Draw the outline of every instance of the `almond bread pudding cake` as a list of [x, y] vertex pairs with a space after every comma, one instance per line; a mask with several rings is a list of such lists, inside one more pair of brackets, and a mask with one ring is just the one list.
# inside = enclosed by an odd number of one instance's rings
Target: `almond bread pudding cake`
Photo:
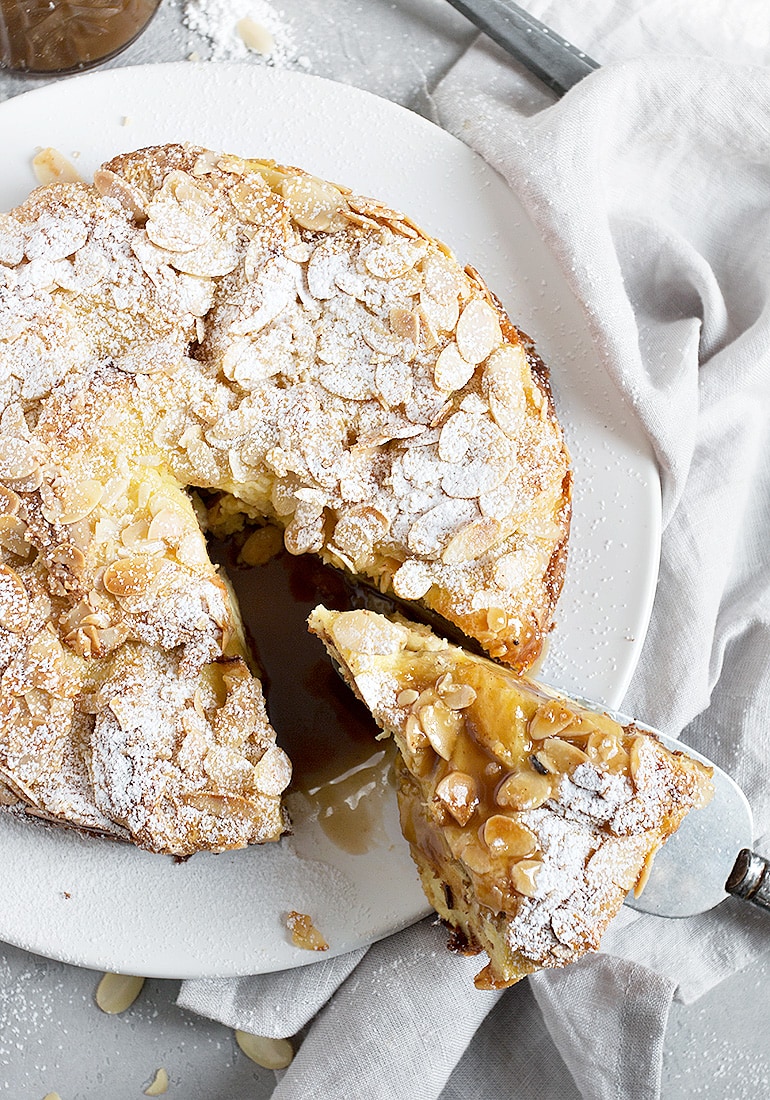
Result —
[[147, 849], [179, 856], [276, 839], [286, 827], [280, 803], [291, 769], [269, 725], [233, 598], [208, 556], [191, 487], [216, 493], [216, 530], [228, 533], [246, 521], [276, 524], [291, 554], [311, 553], [404, 599], [420, 601], [448, 619], [502, 663], [525, 670], [538, 656], [561, 587], [570, 515], [570, 465], [542, 363], [478, 275], [399, 212], [293, 168], [174, 144], [119, 156], [96, 172], [93, 184], [55, 183], [39, 189], [0, 222], [0, 801], [44, 818], [127, 839]]
[[308, 621], [346, 680], [386, 733], [394, 735], [400, 755], [397, 776], [401, 823], [429, 902], [452, 930], [450, 944], [467, 953], [487, 952], [490, 961], [476, 978], [477, 988], [502, 988], [541, 968], [564, 966], [599, 946], [601, 936], [631, 888], [642, 889], [655, 853], [692, 808], [705, 805], [712, 795], [710, 769], [682, 754], [669, 752], [654, 735], [561, 697], [522, 676], [437, 638], [429, 629], [362, 610], [338, 613], [318, 606]]

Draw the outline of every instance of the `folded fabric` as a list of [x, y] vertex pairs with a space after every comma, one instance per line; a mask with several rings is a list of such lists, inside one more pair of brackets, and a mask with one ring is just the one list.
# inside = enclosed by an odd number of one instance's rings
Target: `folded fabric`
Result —
[[[650, 628], [624, 709], [693, 745], [736, 777], [754, 806], [759, 849], [770, 851], [770, 463], [767, 410], [770, 404], [770, 130], [770, 71], [705, 58], [652, 56], [602, 68], [556, 104], [490, 44], [480, 40], [433, 93], [438, 121], [474, 148], [507, 179], [560, 264], [586, 316], [600, 361], [650, 438], [661, 473], [664, 527], [660, 576]], [[659, 1095], [663, 1039], [671, 998], [693, 999], [770, 947], [770, 924], [765, 915], [730, 900], [708, 915], [675, 922], [624, 912], [606, 936], [603, 954], [529, 980], [529, 989], [482, 996], [471, 988], [477, 962], [447, 955], [443, 934], [430, 920], [354, 956], [275, 976], [228, 982], [185, 982], [179, 1002], [234, 1025], [287, 1035], [321, 1009], [275, 1094], [276, 1100], [366, 1096], [394, 1100], [540, 1097], [582, 1095], [593, 1100], [648, 1100]], [[521, 1048], [539, 1056], [526, 1067], [517, 1055]], [[636, 4], [636, 31], [644, 26], [644, 4]], [[580, 43], [599, 56], [585, 35]]]

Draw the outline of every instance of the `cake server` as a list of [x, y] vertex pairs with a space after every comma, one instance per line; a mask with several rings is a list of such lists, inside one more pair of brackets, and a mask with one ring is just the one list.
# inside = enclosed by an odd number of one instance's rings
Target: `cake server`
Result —
[[[648, 881], [639, 897], [630, 894], [625, 903], [637, 911], [670, 917], [686, 917], [710, 910], [731, 895], [738, 897], [770, 911], [770, 862], [752, 851], [753, 821], [751, 808], [742, 790], [728, 774], [685, 744], [637, 722], [636, 726], [653, 732], [668, 749], [685, 753], [713, 768], [714, 795], [708, 806], [689, 812], [675, 834], [668, 839], [655, 856]], [[623, 725], [631, 721], [625, 716], [612, 714]]]
[[510, 0], [447, 0], [451, 5], [491, 38], [558, 95], [562, 95], [587, 75], [600, 67], [598, 63]]

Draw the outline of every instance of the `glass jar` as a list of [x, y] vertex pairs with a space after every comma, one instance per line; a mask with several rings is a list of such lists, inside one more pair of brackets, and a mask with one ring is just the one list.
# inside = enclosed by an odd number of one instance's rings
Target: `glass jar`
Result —
[[79, 71], [111, 58], [130, 44], [145, 28], [159, 6], [161, 0], [0, 0], [0, 68], [35, 74], [61, 74]]

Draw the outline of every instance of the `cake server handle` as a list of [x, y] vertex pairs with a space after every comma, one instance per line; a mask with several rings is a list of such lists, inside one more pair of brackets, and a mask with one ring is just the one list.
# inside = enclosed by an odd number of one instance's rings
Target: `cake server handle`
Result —
[[451, 5], [491, 38], [547, 86], [558, 95], [562, 95], [586, 76], [600, 67], [598, 63], [510, 0], [447, 0]]
[[736, 897], [749, 902], [770, 912], [770, 861], [748, 849], [741, 849], [725, 885], [726, 891]]

